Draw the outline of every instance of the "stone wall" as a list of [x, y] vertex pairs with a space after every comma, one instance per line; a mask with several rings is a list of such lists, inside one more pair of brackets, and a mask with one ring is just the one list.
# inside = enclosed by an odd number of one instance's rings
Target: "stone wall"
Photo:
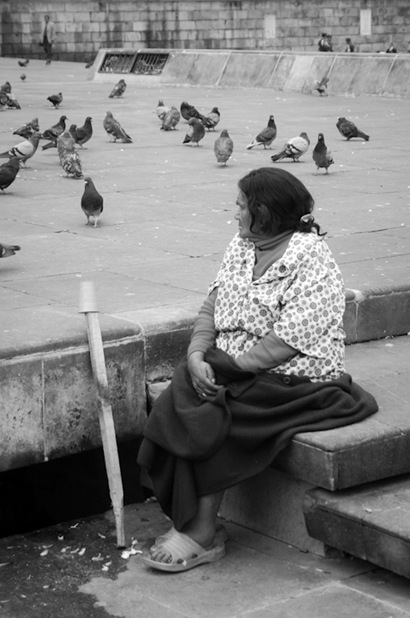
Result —
[[[1, 52], [3, 56], [29, 56], [33, 58], [43, 57], [40, 41], [44, 14], [48, 13], [56, 25], [57, 37], [55, 56], [58, 60], [83, 61], [92, 59], [100, 48], [225, 49], [315, 51], [321, 31], [332, 33], [335, 51], [343, 50], [345, 36], [351, 36], [356, 46], [356, 51], [369, 52], [385, 51], [390, 42], [394, 41], [400, 52], [409, 52], [410, 38], [410, 4], [408, 0], [299, 0], [181, 0], [169, 1], [109, 0], [103, 1], [79, 0], [0, 0], [1, 22]], [[364, 33], [370, 24], [371, 34]]]

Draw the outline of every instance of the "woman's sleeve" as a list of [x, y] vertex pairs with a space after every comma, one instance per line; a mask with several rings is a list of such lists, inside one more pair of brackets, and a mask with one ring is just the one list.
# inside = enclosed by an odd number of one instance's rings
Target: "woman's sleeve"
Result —
[[205, 300], [198, 314], [194, 327], [187, 353], [187, 357], [194, 352], [200, 351], [205, 353], [208, 348], [214, 345], [217, 333], [214, 322], [214, 309], [218, 290], [215, 287]]
[[236, 363], [244, 370], [251, 371], [257, 373], [271, 369], [278, 365], [285, 362], [296, 355], [297, 351], [292, 347], [280, 339], [272, 330], [260, 341], [256, 344], [248, 351], [235, 359]]

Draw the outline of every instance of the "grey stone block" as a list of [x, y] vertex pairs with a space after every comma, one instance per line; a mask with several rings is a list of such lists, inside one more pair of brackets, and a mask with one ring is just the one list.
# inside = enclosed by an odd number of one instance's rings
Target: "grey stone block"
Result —
[[27, 359], [0, 363], [0, 407], [1, 429], [0, 472], [10, 469], [41, 462], [44, 458], [44, 446], [42, 400], [42, 363], [40, 359]]
[[[46, 351], [14, 361], [1, 360], [0, 385], [0, 412], [2, 420], [2, 448], [0, 454], [0, 471], [16, 468], [79, 452], [101, 446], [101, 437], [99, 423], [100, 406], [92, 373], [88, 348], [79, 346], [54, 352]], [[104, 347], [107, 375], [117, 440], [125, 440], [141, 436], [146, 416], [146, 402], [143, 340], [139, 338], [105, 343]]]
[[406, 577], [410, 579], [410, 475], [397, 479], [372, 484], [342, 492], [331, 493], [318, 489], [309, 490], [305, 496], [304, 509], [307, 530], [311, 536], [331, 546]]
[[308, 489], [312, 489], [312, 485], [295, 479], [276, 470], [269, 469], [237, 486], [226, 490], [220, 510], [220, 515], [227, 520], [268, 536], [290, 544], [304, 551], [308, 551], [321, 555], [325, 554], [324, 544], [309, 537], [304, 520], [302, 506], [305, 493]]
[[229, 57], [219, 83], [220, 86], [249, 87], [265, 87], [269, 82], [280, 54], [269, 54], [257, 53], [253, 54], [237, 52], [232, 52]]
[[[46, 359], [44, 363], [44, 418], [45, 452], [47, 458], [59, 457], [101, 446], [101, 436], [99, 422], [100, 405], [91, 369], [89, 354], [88, 350], [74, 350]], [[110, 398], [117, 439], [123, 440], [140, 437], [146, 416], [145, 378], [143, 364], [143, 342], [134, 342], [105, 345], [104, 349]]]

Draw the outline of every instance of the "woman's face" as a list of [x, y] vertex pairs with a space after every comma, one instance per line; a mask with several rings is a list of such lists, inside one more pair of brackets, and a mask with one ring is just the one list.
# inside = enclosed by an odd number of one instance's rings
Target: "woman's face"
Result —
[[250, 239], [256, 239], [261, 238], [262, 235], [258, 232], [258, 226], [256, 221], [253, 226], [253, 230], [250, 229], [252, 223], [252, 219], [251, 214], [248, 208], [246, 195], [240, 190], [236, 201], [237, 211], [234, 218], [238, 221], [238, 232], [239, 236], [243, 239], [249, 238]]
[[247, 203], [247, 199], [244, 193], [240, 190], [236, 201], [237, 209], [236, 213], [234, 218], [238, 221], [238, 230], [239, 236], [243, 239], [256, 235], [251, 232], [250, 228], [251, 224], [251, 215]]

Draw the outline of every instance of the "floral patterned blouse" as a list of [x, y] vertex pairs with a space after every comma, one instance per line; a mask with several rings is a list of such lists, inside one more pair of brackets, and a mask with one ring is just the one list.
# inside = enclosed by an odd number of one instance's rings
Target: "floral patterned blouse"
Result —
[[344, 332], [342, 326], [345, 303], [345, 296], [342, 275], [325, 240], [314, 232], [306, 233], [294, 232], [283, 256], [271, 265], [260, 278], [253, 280], [253, 270], [255, 263], [255, 246], [252, 241], [235, 236], [227, 248], [217, 277], [210, 289], [218, 288], [214, 318], [217, 331], [216, 346], [236, 358], [246, 352], [272, 330], [278, 337], [298, 351], [294, 357], [270, 370], [277, 373], [304, 376], [316, 381], [321, 381], [338, 378], [344, 371]]

